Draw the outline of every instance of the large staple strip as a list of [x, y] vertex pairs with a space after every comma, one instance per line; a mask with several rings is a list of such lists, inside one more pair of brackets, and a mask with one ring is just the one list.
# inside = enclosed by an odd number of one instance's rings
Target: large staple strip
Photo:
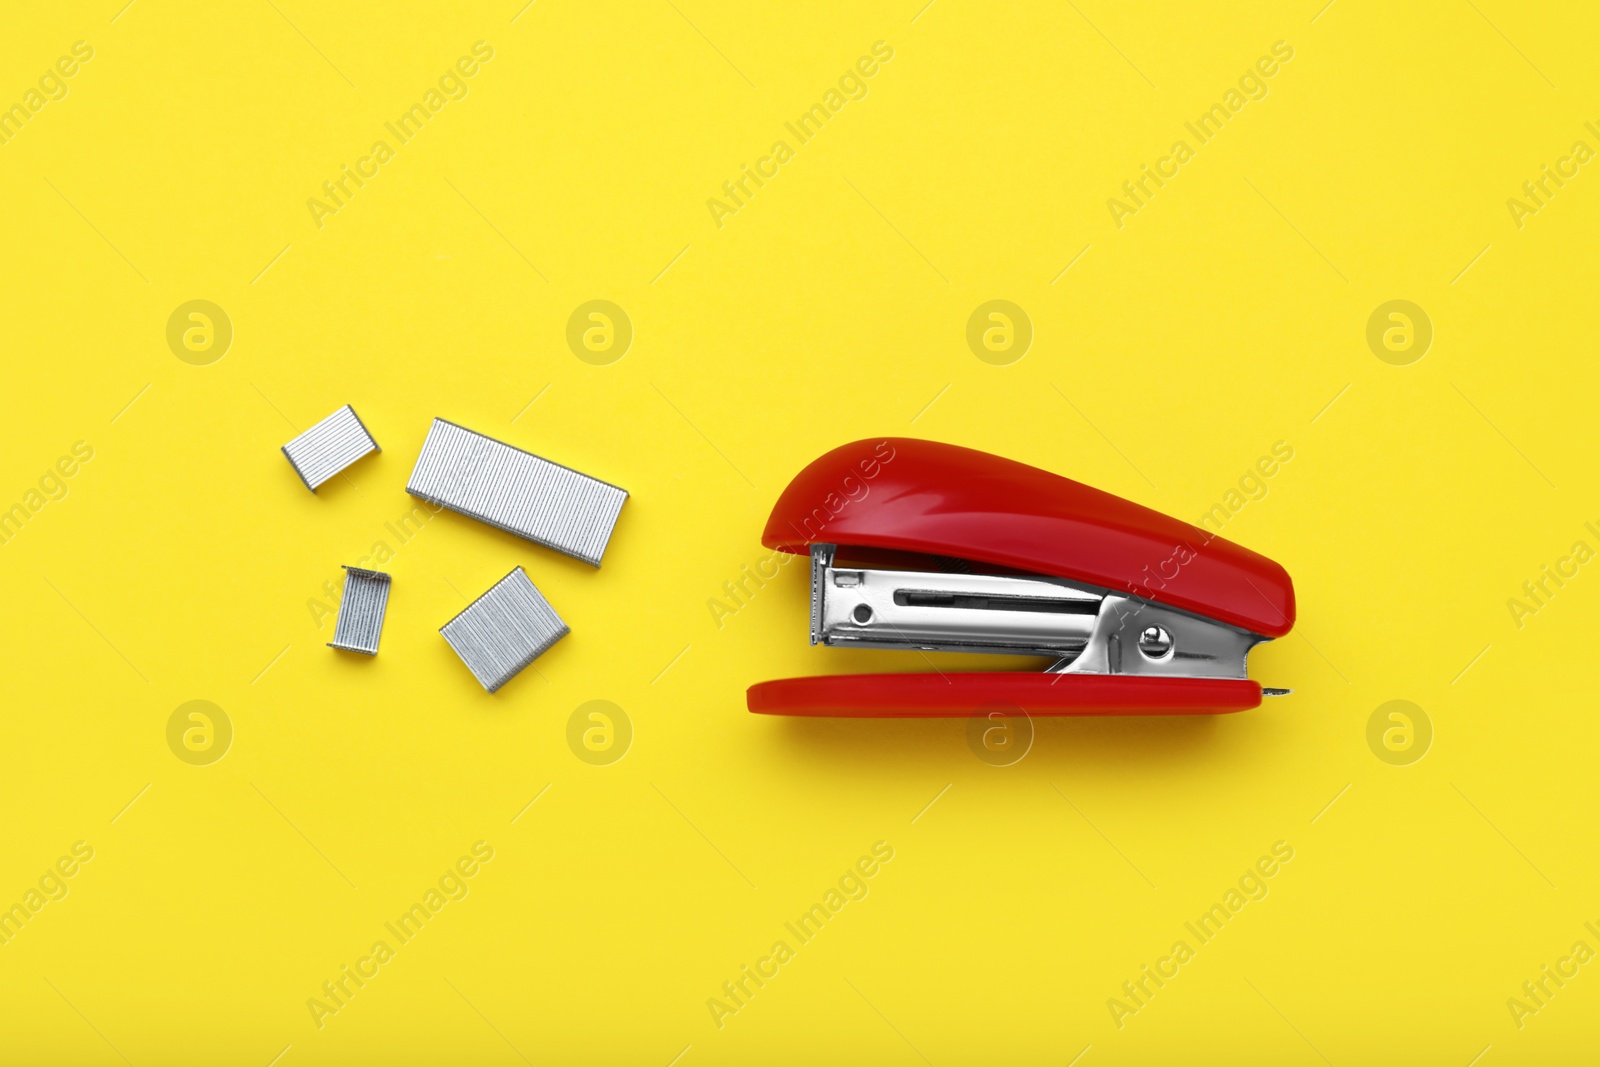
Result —
[[315, 492], [319, 486], [367, 454], [381, 449], [350, 405], [345, 405], [284, 445], [282, 450], [307, 487]]
[[334, 637], [328, 647], [376, 656], [381, 635], [392, 578], [386, 573], [345, 566], [346, 578], [338, 613]]
[[569, 555], [598, 567], [628, 492], [620, 488], [440, 418], [435, 417], [407, 486], [408, 493]]
[[493, 693], [571, 631], [519, 566], [442, 627], [440, 633], [488, 692]]

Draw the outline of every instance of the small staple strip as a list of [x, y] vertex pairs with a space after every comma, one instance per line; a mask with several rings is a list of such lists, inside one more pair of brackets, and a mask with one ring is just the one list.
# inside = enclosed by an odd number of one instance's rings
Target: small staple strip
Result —
[[629, 494], [623, 489], [439, 418], [434, 419], [407, 486], [408, 493], [599, 567], [621, 509]]
[[345, 566], [346, 577], [333, 640], [328, 643], [328, 647], [375, 656], [378, 650], [392, 578], [386, 573]]
[[519, 565], [440, 629], [441, 634], [483, 687], [492, 694], [571, 631]]
[[284, 445], [282, 450], [297, 473], [309, 489], [315, 492], [319, 486], [364, 456], [381, 449], [350, 405], [345, 405]]

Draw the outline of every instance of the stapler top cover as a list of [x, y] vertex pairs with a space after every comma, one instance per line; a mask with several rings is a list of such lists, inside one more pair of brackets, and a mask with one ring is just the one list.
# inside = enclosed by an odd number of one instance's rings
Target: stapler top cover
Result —
[[812, 544], [824, 543], [954, 558], [1066, 579], [1122, 592], [1209, 618], [1273, 639], [1291, 631], [1296, 609], [1292, 582], [1284, 567], [1259, 554], [1185, 522], [1067, 478], [1022, 463], [955, 445], [908, 438], [881, 438], [853, 442], [826, 453], [799, 472], [777, 501], [761, 539], [769, 549], [807, 555]]

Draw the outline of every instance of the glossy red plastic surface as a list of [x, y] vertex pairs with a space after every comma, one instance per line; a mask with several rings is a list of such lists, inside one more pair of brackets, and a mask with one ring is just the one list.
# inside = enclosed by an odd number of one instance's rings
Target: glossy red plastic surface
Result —
[[1152, 678], [1123, 675], [1055, 675], [1024, 671], [874, 674], [820, 676], [769, 681], [749, 687], [746, 706], [754, 713], [835, 717], [963, 717], [997, 708], [1014, 707], [1033, 715], [1157, 715], [1214, 714], [1247, 710], [1259, 706], [1262, 694], [1259, 684], [1249, 679]]
[[763, 543], [770, 548], [806, 555], [814, 542], [949, 556], [1068, 579], [1125, 592], [1275, 638], [1289, 633], [1295, 618], [1295, 598], [1290, 575], [1276, 562], [1199, 528], [1124, 499], [1034, 467], [964, 447], [909, 438], [863, 439], [830, 451], [800, 471], [780, 497], [764, 530]]

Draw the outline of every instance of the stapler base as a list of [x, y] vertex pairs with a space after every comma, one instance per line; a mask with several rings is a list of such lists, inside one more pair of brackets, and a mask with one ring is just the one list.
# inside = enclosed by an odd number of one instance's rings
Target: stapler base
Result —
[[917, 673], [830, 675], [775, 680], [752, 685], [747, 692], [747, 707], [752, 713], [830, 717], [965, 717], [991, 710], [1015, 708], [1034, 716], [1083, 715], [1160, 715], [1219, 714], [1253, 709], [1261, 704], [1262, 687], [1251, 679], [1235, 679], [1046, 674], [1010, 671], [996, 672]]

